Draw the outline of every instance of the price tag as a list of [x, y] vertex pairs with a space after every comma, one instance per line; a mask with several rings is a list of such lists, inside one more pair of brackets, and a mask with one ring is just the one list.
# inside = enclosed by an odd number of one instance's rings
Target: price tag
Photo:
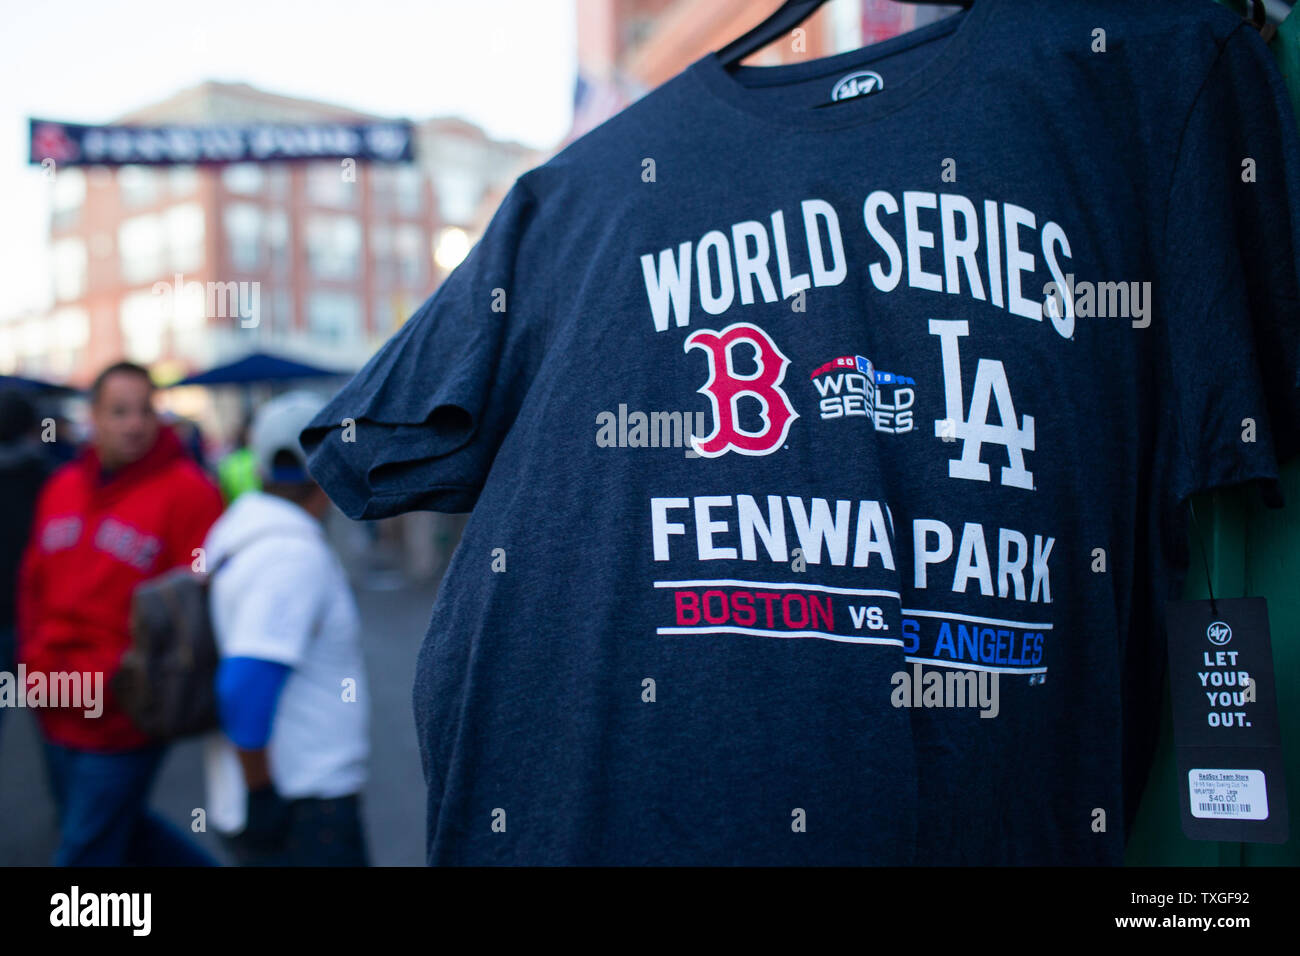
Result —
[[1266, 601], [1262, 598], [1233, 599], [1168, 602], [1167, 625], [1176, 755], [1180, 778], [1182, 831], [1191, 839], [1238, 842], [1282, 843], [1288, 839], [1288, 813]]

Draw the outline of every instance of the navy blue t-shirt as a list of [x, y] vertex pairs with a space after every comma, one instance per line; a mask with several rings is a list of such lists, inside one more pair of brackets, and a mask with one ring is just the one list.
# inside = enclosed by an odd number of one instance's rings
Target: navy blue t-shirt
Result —
[[1298, 449], [1297, 367], [1300, 146], [1282, 81], [1256, 31], [1208, 0], [1035, 3], [979, 0], [969, 12], [871, 47], [797, 65], [723, 70], [710, 54], [516, 181], [468, 257], [303, 434], [313, 473], [348, 516], [371, 519], [417, 509], [472, 513], [437, 600], [415, 674], [414, 705], [428, 787], [428, 862], [478, 864], [1118, 864], [1154, 746], [1164, 658], [1163, 601], [1178, 592], [1187, 564], [1185, 498], [1199, 490], [1258, 479], [1276, 491], [1277, 461]]

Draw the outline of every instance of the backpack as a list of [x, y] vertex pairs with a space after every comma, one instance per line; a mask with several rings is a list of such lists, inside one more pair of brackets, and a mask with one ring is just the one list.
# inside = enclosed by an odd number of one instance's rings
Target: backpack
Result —
[[[129, 620], [130, 644], [109, 684], [118, 704], [138, 729], [155, 738], [166, 741], [201, 735], [220, 728], [215, 682], [219, 656], [210, 610], [210, 581], [239, 550], [225, 554], [209, 573], [197, 573], [182, 565], [138, 586], [132, 594]], [[263, 536], [254, 536], [246, 545]]]

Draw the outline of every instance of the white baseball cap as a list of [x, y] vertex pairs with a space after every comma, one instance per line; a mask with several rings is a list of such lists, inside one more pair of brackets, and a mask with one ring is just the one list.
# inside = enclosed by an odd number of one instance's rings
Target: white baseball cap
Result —
[[[326, 404], [325, 400], [310, 392], [294, 391], [276, 397], [259, 408], [253, 417], [248, 443], [263, 481], [304, 482], [311, 480], [307, 467], [306, 454], [300, 444], [299, 435]], [[296, 467], [274, 467], [275, 458], [284, 451], [292, 455]]]

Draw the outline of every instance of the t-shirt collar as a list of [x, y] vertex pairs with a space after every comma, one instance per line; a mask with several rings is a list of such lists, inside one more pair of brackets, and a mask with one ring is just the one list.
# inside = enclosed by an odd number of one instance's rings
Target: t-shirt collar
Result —
[[[861, 125], [897, 111], [951, 74], [952, 70], [968, 52], [993, 15], [999, 0], [976, 0], [969, 10], [889, 39], [851, 51], [805, 62], [773, 66], [740, 66], [728, 72], [712, 50], [687, 67], [685, 75], [709, 95], [765, 124], [808, 129], [840, 129]], [[755, 91], [765, 87], [778, 86], [824, 76], [833, 81], [835, 75], [928, 42], [941, 42], [941, 50], [926, 64], [889, 88], [889, 95], [866, 96], [857, 101], [820, 109], [812, 107], [776, 107]]]

